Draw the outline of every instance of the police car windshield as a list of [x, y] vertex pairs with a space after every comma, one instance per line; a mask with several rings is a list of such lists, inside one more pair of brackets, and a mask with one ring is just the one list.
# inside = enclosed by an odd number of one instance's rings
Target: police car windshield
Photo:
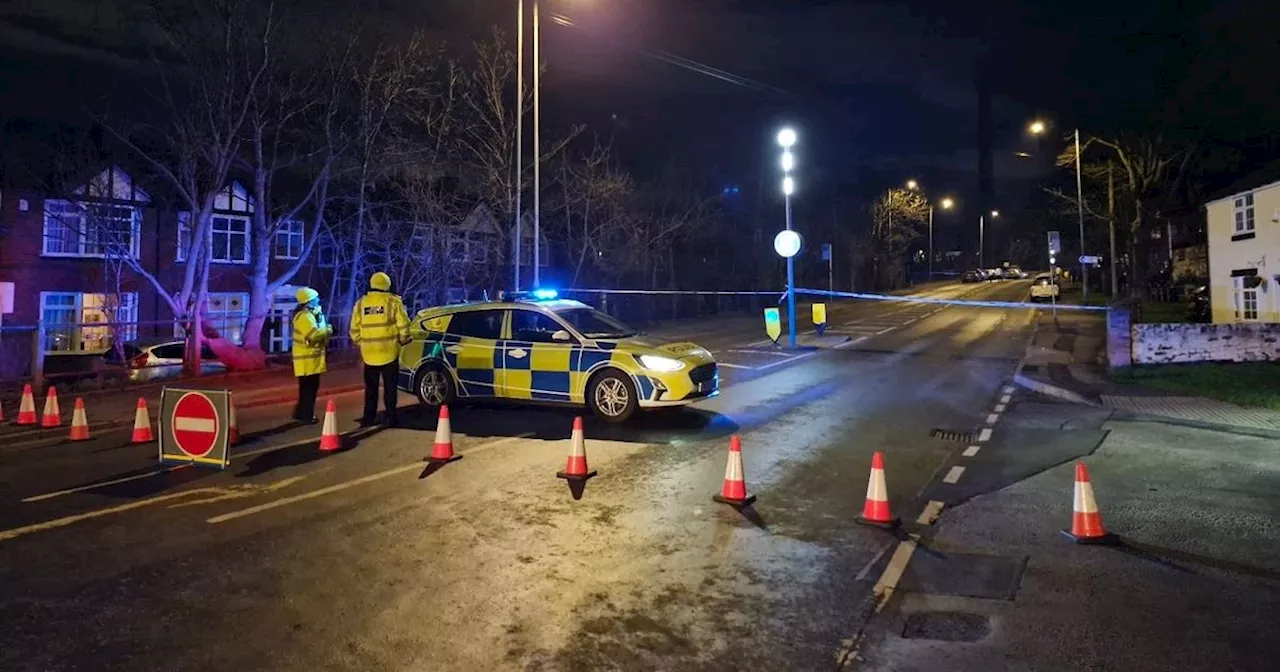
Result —
[[625, 324], [606, 314], [595, 309], [583, 307], [563, 310], [556, 313], [559, 317], [570, 324], [585, 337], [594, 339], [607, 338], [624, 338], [636, 335], [638, 332]]

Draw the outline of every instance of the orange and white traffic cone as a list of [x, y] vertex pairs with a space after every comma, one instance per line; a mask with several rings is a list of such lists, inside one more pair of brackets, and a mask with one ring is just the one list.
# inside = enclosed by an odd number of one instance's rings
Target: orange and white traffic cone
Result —
[[33, 394], [32, 389], [30, 384], [25, 384], [21, 398], [19, 410], [16, 420], [16, 424], [21, 425], [34, 425], [38, 423]]
[[451, 424], [447, 405], [441, 405], [432, 453], [428, 459], [431, 463], [442, 464], [461, 459], [462, 456], [454, 454], [451, 436]]
[[4, 423], [4, 418], [3, 403], [0, 403], [0, 423]]
[[319, 449], [324, 452], [332, 452], [341, 449], [341, 438], [337, 430], [337, 420], [336, 415], [337, 409], [335, 400], [330, 398], [327, 403], [320, 442]]
[[75, 402], [69, 437], [70, 441], [83, 441], [91, 439], [85, 411], [83, 399], [78, 397]]
[[235, 405], [229, 397], [228, 402], [229, 419], [228, 426], [228, 445], [233, 446], [237, 444], [240, 438], [237, 419]]
[[145, 398], [141, 397], [138, 400], [135, 412], [135, 421], [131, 438], [131, 442], [135, 444], [148, 443], [154, 440], [152, 429], [150, 421], [148, 407]]
[[739, 435], [733, 435], [730, 442], [723, 486], [720, 494], [712, 496], [714, 501], [738, 507], [744, 507], [753, 503], [756, 499], [755, 495], [748, 495], [745, 482], [743, 460], [741, 453], [741, 443]]
[[583, 421], [581, 417], [575, 417], [573, 424], [572, 433], [571, 449], [564, 470], [557, 472], [556, 477], [573, 481], [584, 481], [597, 475], [597, 471], [588, 469], [583, 426]]
[[1070, 530], [1062, 530], [1063, 535], [1079, 544], [1110, 544], [1116, 542], [1116, 537], [1105, 531], [1097, 505], [1086, 465], [1082, 462], [1076, 465], [1074, 489], [1072, 526]]
[[46, 428], [57, 427], [61, 425], [60, 411], [57, 398], [56, 387], [50, 385], [47, 395], [43, 415], [41, 419], [41, 426]]
[[883, 454], [878, 451], [873, 454], [871, 471], [865, 501], [863, 514], [856, 519], [858, 523], [887, 529], [896, 527], [901, 523], [898, 518], [892, 515], [887, 493], [887, 489], [884, 470]]

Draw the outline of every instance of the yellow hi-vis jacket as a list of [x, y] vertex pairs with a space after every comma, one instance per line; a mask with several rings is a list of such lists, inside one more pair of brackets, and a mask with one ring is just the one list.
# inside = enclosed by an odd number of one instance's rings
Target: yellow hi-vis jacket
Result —
[[398, 359], [401, 346], [411, 341], [407, 312], [400, 297], [391, 293], [374, 290], [361, 297], [353, 308], [349, 331], [352, 342], [359, 346], [363, 362], [370, 366], [380, 366], [392, 363]]
[[327, 322], [322, 325], [318, 323], [316, 314], [303, 306], [295, 311], [292, 321], [292, 358], [295, 375], [297, 377], [320, 374], [326, 372], [326, 347], [333, 330]]

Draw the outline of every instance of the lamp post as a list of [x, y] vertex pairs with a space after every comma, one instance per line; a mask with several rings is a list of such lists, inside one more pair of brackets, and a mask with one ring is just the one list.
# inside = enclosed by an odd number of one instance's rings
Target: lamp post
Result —
[[[540, 281], [540, 67], [540, 41], [539, 0], [531, 0], [532, 8], [533, 132], [532, 145], [533, 177], [533, 286], [538, 288]], [[524, 45], [524, 10], [525, 0], [518, 0], [517, 35], [517, 88], [515, 192], [516, 219], [515, 250], [515, 289], [519, 290], [520, 278], [522, 235], [521, 198], [523, 158], [522, 153], [523, 139]]]
[[[986, 213], [982, 213], [980, 216], [980, 239], [979, 262], [979, 270], [985, 270], [985, 219]], [[996, 210], [991, 210], [990, 215], [993, 219], [999, 217], [999, 212]]]
[[[1073, 139], [1075, 154], [1075, 166], [1077, 193], [1077, 210], [1080, 245], [1080, 254], [1082, 258], [1086, 255], [1085, 244], [1085, 237], [1083, 219], [1084, 214], [1083, 209], [1081, 155], [1080, 134], [1078, 126], [1073, 131]], [[1082, 259], [1081, 264], [1082, 297], [1087, 301], [1088, 297], [1088, 265], [1084, 264]], [[1044, 121], [1035, 120], [1028, 125], [1028, 132], [1033, 135], [1041, 135], [1048, 129]], [[1113, 273], [1114, 277], [1114, 251], [1112, 255]]]
[[[781, 168], [783, 173], [782, 186], [785, 203], [785, 230], [775, 240], [775, 248], [778, 253], [786, 257], [787, 266], [788, 337], [789, 347], [796, 348], [796, 311], [794, 287], [794, 256], [799, 247], [798, 235], [793, 232], [792, 220], [791, 197], [795, 189], [795, 181], [790, 172], [795, 168], [795, 158], [791, 151], [797, 139], [795, 131], [790, 128], [784, 128], [777, 133], [777, 142], [782, 147]], [[785, 239], [786, 243], [779, 243]]]
[[517, 31], [517, 100], [515, 158], [515, 192], [514, 196], [515, 212], [514, 274], [514, 291], [520, 291], [522, 240], [522, 185], [523, 113], [524, 78], [524, 0], [518, 0]]

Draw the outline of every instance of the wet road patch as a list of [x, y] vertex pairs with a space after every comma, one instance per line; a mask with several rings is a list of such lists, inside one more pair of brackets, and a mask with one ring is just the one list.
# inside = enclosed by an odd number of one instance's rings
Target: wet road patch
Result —
[[900, 588], [917, 593], [1012, 601], [1017, 591], [1029, 556], [1015, 557], [951, 552], [921, 547], [904, 573]]
[[901, 636], [906, 639], [921, 639], [957, 642], [979, 642], [991, 633], [990, 620], [986, 615], [970, 612], [947, 611], [943, 612], [917, 612], [906, 617]]

